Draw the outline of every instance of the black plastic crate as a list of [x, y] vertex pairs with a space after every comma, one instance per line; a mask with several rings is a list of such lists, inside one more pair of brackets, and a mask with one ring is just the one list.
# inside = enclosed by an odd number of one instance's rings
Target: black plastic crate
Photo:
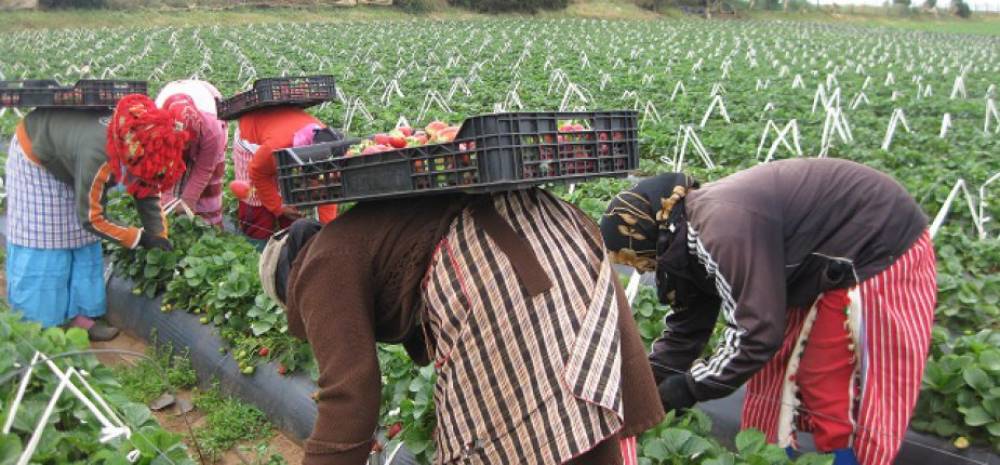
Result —
[[[547, 183], [577, 181], [598, 177], [623, 177], [639, 167], [637, 112], [632, 111], [595, 112], [506, 113], [475, 116], [464, 122], [454, 142], [421, 146], [352, 157], [339, 157], [345, 146], [334, 143], [284, 149], [276, 152], [279, 183], [285, 204], [302, 207], [323, 204], [440, 193], [465, 192], [481, 193], [526, 188]], [[585, 129], [577, 132], [559, 132], [559, 123], [566, 120], [582, 121]]]
[[316, 105], [334, 99], [336, 95], [334, 77], [329, 75], [316, 75], [259, 79], [255, 81], [251, 89], [235, 95], [228, 99], [217, 101], [217, 109], [220, 119], [227, 120], [233, 120], [250, 111], [277, 105], [294, 105], [304, 108]]
[[63, 86], [53, 80], [25, 80], [23, 81], [0, 81], [0, 106], [7, 107], [58, 107], [81, 108], [102, 108], [115, 106], [120, 99], [130, 94], [147, 94], [147, 83], [143, 81], [109, 80], [79, 80], [73, 87]]

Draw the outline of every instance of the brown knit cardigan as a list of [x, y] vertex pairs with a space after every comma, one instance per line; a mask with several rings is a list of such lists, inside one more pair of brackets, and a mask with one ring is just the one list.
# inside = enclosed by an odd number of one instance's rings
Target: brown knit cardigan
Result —
[[[425, 341], [421, 315], [424, 307], [420, 287], [434, 250], [457, 214], [482, 198], [461, 195], [361, 203], [317, 233], [296, 258], [287, 282], [289, 327], [292, 334], [310, 342], [319, 367], [318, 415], [311, 437], [306, 441], [304, 465], [361, 465], [366, 461], [372, 446], [372, 436], [377, 426], [381, 394], [381, 382], [375, 342], [402, 343], [417, 364], [429, 363], [427, 347], [433, 347], [433, 341]], [[664, 415], [646, 355], [630, 312], [622, 311], [619, 319], [623, 356], [622, 372], [625, 425], [620, 437], [635, 436], [660, 422]], [[608, 440], [568, 463], [602, 465], [622, 463], [617, 440]], [[616, 281], [621, 309], [629, 308]], [[513, 251], [512, 261], [526, 258]], [[594, 224], [590, 234], [599, 234]]]

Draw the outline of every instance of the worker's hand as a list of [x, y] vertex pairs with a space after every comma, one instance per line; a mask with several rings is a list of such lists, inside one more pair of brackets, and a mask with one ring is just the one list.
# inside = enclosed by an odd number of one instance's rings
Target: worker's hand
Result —
[[295, 208], [287, 205], [282, 207], [282, 211], [281, 216], [286, 217], [293, 220], [301, 218], [303, 216], [301, 212]]
[[665, 411], [675, 410], [681, 413], [695, 405], [697, 401], [692, 393], [684, 374], [675, 374], [665, 378], [658, 386], [659, 395]]
[[185, 215], [192, 219], [196, 215], [191, 205], [196, 205], [196, 201], [186, 201], [182, 199], [178, 199], [176, 205], [172, 210], [172, 213], [181, 215]]
[[139, 244], [142, 247], [146, 249], [152, 249], [157, 248], [166, 251], [173, 251], [172, 243], [166, 238], [143, 232], [140, 237]]

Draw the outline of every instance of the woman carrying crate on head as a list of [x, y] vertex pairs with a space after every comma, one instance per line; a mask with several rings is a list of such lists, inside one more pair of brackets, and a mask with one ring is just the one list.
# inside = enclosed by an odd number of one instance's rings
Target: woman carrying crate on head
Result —
[[[126, 248], [140, 247], [170, 249], [165, 218], [161, 214], [158, 193], [169, 188], [184, 174], [183, 149], [191, 136], [178, 117], [156, 108], [152, 100], [143, 95], [133, 94], [120, 100], [114, 111], [59, 108], [36, 109], [28, 114], [18, 125], [10, 146], [6, 169], [6, 183], [8, 194], [7, 247], [7, 298], [12, 308], [44, 326], [71, 325], [87, 329], [92, 340], [110, 340], [118, 331], [98, 320], [106, 312], [101, 239], [115, 242]], [[135, 203], [143, 228], [118, 225], [105, 216], [108, 189], [119, 183], [124, 184]]]
[[173, 189], [163, 192], [162, 199], [163, 206], [171, 210], [196, 214], [212, 225], [222, 226], [222, 183], [225, 173], [225, 154], [227, 142], [227, 123], [217, 118], [216, 99], [221, 97], [219, 91], [208, 82], [197, 80], [183, 80], [169, 83], [161, 90], [156, 99], [157, 106], [181, 117], [192, 136], [184, 155], [185, 164], [188, 168], [183, 178]]
[[[662, 337], [654, 343], [650, 359], [666, 409], [685, 409], [698, 402], [726, 396], [748, 381], [742, 427], [759, 429], [782, 447], [796, 447], [796, 428], [812, 431], [818, 451], [835, 453], [835, 465], [891, 465], [903, 438], [918, 395], [931, 335], [936, 295], [935, 257], [923, 211], [903, 187], [888, 176], [851, 161], [828, 159], [795, 159], [760, 165], [702, 187], [683, 174], [667, 174], [646, 180], [614, 198], [600, 226], [613, 260], [656, 274], [659, 299], [672, 307]], [[725, 327], [712, 357], [700, 358], [721, 312]]]
[[266, 292], [286, 308], [291, 333], [310, 342], [320, 367], [318, 419], [305, 448], [305, 465], [362, 465], [369, 454], [378, 419], [381, 388], [376, 342], [401, 343], [418, 365], [433, 364], [438, 374], [435, 392], [437, 463], [497, 463], [527, 465], [637, 463], [635, 437], [662, 421], [663, 414], [636, 326], [617, 277], [605, 255], [596, 225], [581, 211], [539, 188], [491, 195], [444, 195], [358, 203], [334, 222], [322, 227], [316, 222], [296, 221], [285, 236], [271, 240], [261, 258], [261, 279]]
[[[277, 149], [312, 144], [317, 131], [325, 132], [335, 138], [339, 136], [333, 131], [325, 128], [324, 124], [301, 108], [289, 104], [250, 111], [239, 117], [237, 130], [234, 136], [233, 153], [236, 180], [246, 182], [251, 186], [250, 195], [239, 201], [238, 217], [240, 230], [250, 239], [258, 241], [261, 247], [274, 233], [286, 228], [296, 219], [304, 216], [302, 212], [283, 203], [277, 181], [277, 169], [273, 153]], [[324, 224], [336, 218], [337, 206], [332, 204], [317, 207], [319, 221]]]

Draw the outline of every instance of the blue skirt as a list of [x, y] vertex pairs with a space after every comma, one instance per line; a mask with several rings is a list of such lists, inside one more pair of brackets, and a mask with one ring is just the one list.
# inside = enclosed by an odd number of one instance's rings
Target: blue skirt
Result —
[[44, 327], [59, 326], [80, 315], [92, 318], [103, 316], [106, 311], [106, 297], [103, 276], [103, 259], [100, 241], [82, 247], [67, 249], [45, 249], [19, 246], [8, 243], [6, 268], [7, 278], [7, 298], [12, 309], [21, 312], [26, 319], [41, 323]]

